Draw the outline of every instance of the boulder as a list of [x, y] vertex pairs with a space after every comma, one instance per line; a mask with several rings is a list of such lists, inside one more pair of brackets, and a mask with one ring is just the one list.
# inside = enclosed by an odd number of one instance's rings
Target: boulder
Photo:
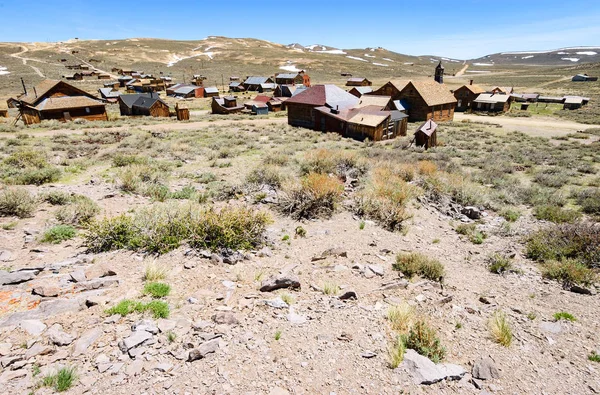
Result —
[[206, 342], [202, 344], [197, 348], [190, 350], [188, 360], [190, 362], [200, 359], [204, 358], [211, 353], [215, 353], [219, 346], [219, 339], [217, 338]]
[[323, 251], [320, 256], [316, 256], [311, 259], [312, 262], [321, 261], [319, 260], [324, 260], [330, 257], [347, 257], [347, 252], [344, 250], [340, 248], [330, 248], [330, 249]]
[[224, 311], [220, 311], [218, 312], [212, 316], [212, 320], [216, 323], [219, 324], [234, 325], [239, 324], [239, 321], [235, 315], [231, 312]]
[[262, 281], [260, 291], [265, 292], [270, 292], [275, 290], [284, 288], [297, 289], [301, 288], [300, 282], [298, 277], [292, 274], [283, 274], [278, 276], [274, 276]]
[[93, 344], [103, 333], [102, 329], [98, 327], [89, 330], [84, 333], [75, 343], [73, 354], [73, 356], [77, 356], [85, 353], [91, 344]]
[[39, 270], [24, 270], [20, 271], [7, 272], [5, 271], [0, 272], [0, 285], [7, 285], [18, 284], [29, 281], [35, 278], [39, 272]]
[[119, 347], [124, 353], [131, 349], [140, 345], [153, 337], [151, 333], [144, 331], [135, 331], [128, 337], [124, 339], [119, 343]]
[[496, 366], [494, 361], [489, 357], [483, 357], [475, 361], [472, 368], [472, 376], [477, 379], [486, 380], [496, 379], [500, 377], [500, 373]]
[[23, 320], [19, 325], [20, 328], [26, 331], [29, 335], [34, 336], [40, 335], [46, 328], [47, 327], [44, 323], [39, 320]]
[[420, 355], [415, 351], [411, 349], [407, 349], [405, 354], [403, 362], [401, 366], [412, 378], [416, 384], [421, 384], [428, 385], [436, 383], [445, 379], [450, 380], [460, 380], [467, 372], [460, 366], [452, 364], [439, 364], [437, 365], [429, 359]]
[[65, 346], [70, 344], [76, 339], [71, 335], [63, 331], [61, 326], [59, 324], [55, 324], [46, 333], [50, 342], [56, 345], [61, 346]]
[[470, 219], [475, 220], [479, 219], [482, 217], [482, 213], [480, 209], [476, 207], [472, 206], [466, 206], [461, 209], [461, 213]]

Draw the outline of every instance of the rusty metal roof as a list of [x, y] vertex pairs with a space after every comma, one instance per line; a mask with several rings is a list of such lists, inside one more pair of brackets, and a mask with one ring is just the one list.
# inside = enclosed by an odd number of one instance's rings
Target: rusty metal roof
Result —
[[306, 104], [314, 106], [321, 106], [326, 105], [330, 108], [335, 108], [339, 106], [339, 108], [352, 107], [358, 103], [359, 99], [335, 85], [315, 85], [293, 96], [293, 97], [286, 101], [286, 105], [288, 103]]

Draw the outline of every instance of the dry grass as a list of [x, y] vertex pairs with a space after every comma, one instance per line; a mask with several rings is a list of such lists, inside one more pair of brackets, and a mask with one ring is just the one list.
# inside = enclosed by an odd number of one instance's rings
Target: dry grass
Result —
[[391, 306], [387, 312], [387, 318], [390, 323], [393, 330], [398, 332], [402, 334], [408, 331], [415, 319], [415, 309], [407, 303], [401, 303], [403, 304]]
[[513, 337], [511, 326], [505, 313], [501, 311], [496, 311], [492, 316], [489, 322], [489, 327], [494, 341], [508, 348], [512, 343]]

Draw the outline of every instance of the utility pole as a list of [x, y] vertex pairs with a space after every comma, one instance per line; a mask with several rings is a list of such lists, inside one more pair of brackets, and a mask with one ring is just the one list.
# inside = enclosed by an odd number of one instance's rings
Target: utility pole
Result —
[[224, 76], [222, 73], [222, 88], [223, 92], [225, 92], [224, 83]]

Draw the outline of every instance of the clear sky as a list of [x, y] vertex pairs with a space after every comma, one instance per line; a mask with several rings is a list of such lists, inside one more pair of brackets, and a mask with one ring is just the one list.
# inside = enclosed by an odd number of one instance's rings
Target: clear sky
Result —
[[59, 41], [77, 37], [81, 39], [112, 39], [146, 37], [187, 40], [200, 39], [210, 35], [257, 38], [285, 44], [296, 42], [306, 45], [317, 43], [347, 49], [380, 46], [398, 52], [413, 55], [435, 55], [459, 58], [474, 58], [495, 52], [552, 49], [573, 46], [600, 46], [600, 0], [480, 0], [342, 1], [332, 0], [312, 1], [241, 1], [227, 0], [183, 1], [47, 0], [0, 0], [0, 42]]

